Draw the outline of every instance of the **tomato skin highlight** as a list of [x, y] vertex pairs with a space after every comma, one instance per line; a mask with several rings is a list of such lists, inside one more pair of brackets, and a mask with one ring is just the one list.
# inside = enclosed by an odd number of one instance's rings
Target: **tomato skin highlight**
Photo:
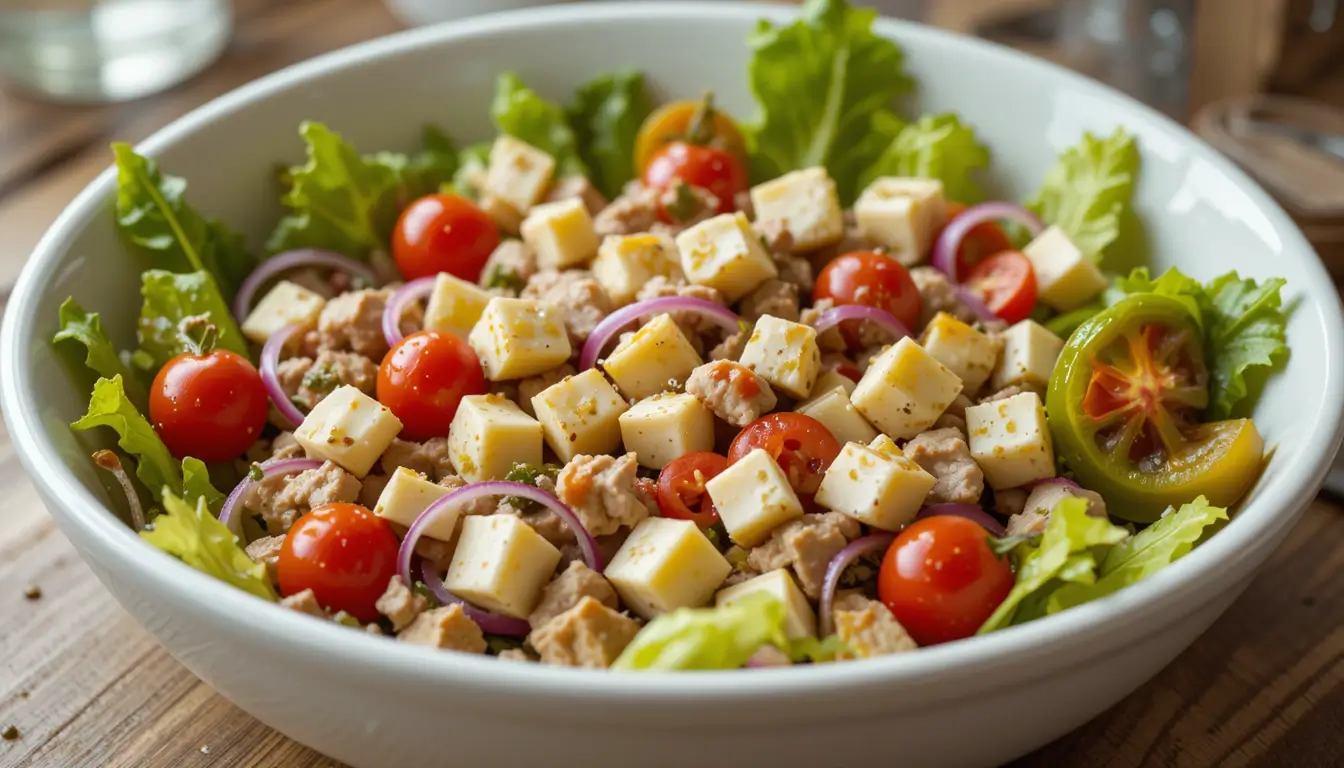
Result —
[[[660, 472], [657, 482], [656, 499], [663, 517], [692, 520], [702, 529], [711, 527], [720, 521], [720, 517], [704, 487], [705, 483], [722, 472], [728, 465], [728, 459], [721, 455], [710, 452], [697, 452], [684, 455], [667, 464]], [[694, 510], [687, 502], [688, 495], [695, 506]]]
[[[975, 226], [964, 236], [956, 254], [957, 276], [963, 280], [972, 268], [991, 255], [1013, 248], [1013, 244], [1000, 225], [992, 221], [986, 221]], [[946, 207], [946, 217], [944, 226], [967, 209], [967, 205], [950, 200]]]
[[463, 396], [484, 394], [489, 390], [478, 358], [466, 342], [450, 333], [435, 331], [420, 331], [405, 338], [389, 351], [380, 366], [377, 381], [377, 397], [403, 424], [401, 439], [421, 441], [446, 435]]
[[1014, 324], [1029, 317], [1037, 302], [1037, 282], [1031, 262], [1023, 253], [1013, 250], [1005, 250], [990, 256], [976, 264], [965, 277], [967, 287], [981, 296], [990, 310], [1001, 319], [1010, 324]]
[[399, 270], [407, 280], [427, 277], [446, 272], [469, 282], [476, 283], [488, 258], [501, 241], [495, 222], [474, 203], [458, 195], [446, 194], [431, 194], [413, 201], [401, 214], [394, 229], [392, 241], [392, 254]]
[[[830, 261], [818, 275], [813, 288], [813, 300], [829, 299], [837, 305], [862, 305], [880, 308], [890, 313], [909, 329], [914, 330], [922, 309], [922, 298], [907, 269], [894, 259], [874, 252], [857, 251], [841, 255]], [[840, 329], [851, 348], [858, 348], [858, 321], [848, 321], [840, 325]]]
[[745, 165], [729, 151], [710, 146], [697, 145], [675, 140], [654, 154], [642, 174], [642, 180], [646, 187], [662, 189], [678, 179], [691, 186], [709, 190], [718, 200], [717, 213], [728, 213], [736, 210], [735, 199], [737, 194], [746, 190], [749, 182]]
[[286, 534], [277, 561], [277, 574], [282, 595], [290, 596], [311, 588], [320, 605], [333, 611], [346, 611], [362, 622], [374, 622], [380, 617], [375, 605], [397, 568], [398, 541], [389, 523], [358, 504], [330, 503], [313, 509], [298, 519]]
[[878, 577], [878, 593], [881, 600], [920, 646], [933, 645], [972, 636], [1009, 594], [1015, 581], [1008, 559], [995, 556], [989, 545], [989, 535], [977, 522], [954, 516], [936, 516], [917, 521], [899, 534], [883, 558]]
[[838, 441], [822, 423], [811, 417], [794, 412], [782, 412], [763, 416], [742, 429], [730, 446], [727, 459], [729, 464], [737, 462], [757, 448], [766, 450], [778, 464], [805, 507], [815, 510], [814, 496], [823, 476], [842, 448]]
[[150, 390], [149, 416], [155, 430], [173, 455], [178, 458], [192, 456], [208, 463], [230, 461], [248, 449], [257, 440], [266, 422], [269, 406], [268, 394], [257, 370], [247, 359], [231, 351], [217, 349], [204, 355], [182, 354], [170, 360], [156, 375]]
[[[637, 135], [635, 148], [633, 173], [641, 178], [651, 159], [669, 143], [685, 140], [694, 127], [698, 115], [706, 105], [705, 100], [685, 100], [670, 103], [658, 108], [646, 118]], [[708, 124], [710, 139], [708, 143], [726, 150], [741, 161], [748, 156], [745, 140], [733, 120], [722, 110], [715, 109], [712, 119]]]

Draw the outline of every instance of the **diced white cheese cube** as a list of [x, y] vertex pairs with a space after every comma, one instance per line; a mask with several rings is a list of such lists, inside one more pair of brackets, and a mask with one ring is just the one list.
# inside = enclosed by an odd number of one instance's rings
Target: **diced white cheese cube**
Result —
[[1054, 477], [1056, 472], [1052, 443], [1042, 402], [1035, 392], [1024, 392], [1002, 400], [992, 401], [967, 408], [966, 415], [970, 452], [994, 490], [1015, 488], [1035, 480]]
[[628, 398], [641, 399], [666, 391], [680, 390], [692, 371], [703, 362], [694, 348], [669, 315], [663, 314], [655, 317], [634, 333], [628, 341], [620, 345], [602, 362], [602, 366]]
[[612, 235], [605, 237], [591, 266], [593, 276], [607, 293], [616, 308], [633, 302], [639, 290], [655, 277], [675, 278], [681, 274], [674, 247], [667, 238], [651, 233], [630, 235]]
[[767, 451], [757, 448], [732, 464], [706, 483], [706, 489], [731, 539], [742, 547], [754, 547], [766, 540], [773, 529], [802, 515], [803, 508], [787, 477]]
[[940, 312], [931, 319], [924, 332], [922, 345], [928, 353], [960, 378], [963, 385], [963, 392], [970, 394], [977, 393], [994, 370], [999, 354], [1000, 346], [999, 342], [947, 313]]
[[641, 400], [619, 417], [621, 437], [626, 450], [636, 452], [639, 465], [659, 470], [673, 460], [688, 453], [712, 451], [714, 447], [714, 415], [695, 396], [687, 394], [662, 393]]
[[767, 315], [758, 319], [739, 360], [742, 365], [752, 370], [775, 388], [783, 391], [796, 398], [808, 397], [820, 371], [820, 353], [816, 340], [816, 330], [810, 326]]
[[692, 521], [650, 516], [637, 525], [609, 563], [604, 573], [628, 609], [644, 619], [651, 619], [660, 614], [684, 607], [699, 607], [705, 605], [732, 570], [731, 565]]
[[579, 454], [596, 455], [609, 453], [617, 448], [621, 441], [621, 428], [618, 420], [629, 406], [598, 369], [593, 368], [576, 375], [568, 376], [535, 395], [531, 401], [535, 413], [543, 428], [546, 442], [561, 460], [568, 462]]
[[275, 285], [251, 311], [241, 326], [241, 331], [246, 338], [258, 344], [263, 344], [275, 333], [287, 326], [293, 325], [302, 328], [308, 328], [316, 325], [319, 316], [326, 302], [323, 297], [292, 282], [282, 280]]
[[493, 297], [487, 305], [480, 319], [468, 334], [468, 342], [479, 358], [486, 377], [492, 381], [515, 379], [533, 376], [557, 367], [569, 359], [572, 352], [562, 310], [551, 304], [534, 300]]
[[914, 462], [890, 450], [880, 450], [852, 442], [846, 444], [824, 476], [817, 492], [816, 501], [824, 507], [841, 512], [875, 528], [895, 532], [914, 518], [937, 479]]
[[887, 435], [897, 439], [908, 439], [931, 427], [962, 390], [962, 382], [958, 377], [910, 338], [904, 338], [883, 352], [872, 363], [851, 395], [851, 402], [867, 420]]
[[541, 465], [542, 461], [542, 425], [524, 412], [514, 401], [497, 394], [463, 396], [451, 423], [448, 436], [449, 458], [457, 473], [470, 482], [502, 479], [515, 464]]
[[791, 639], [816, 636], [816, 617], [809, 601], [791, 576], [788, 568], [779, 568], [717, 592], [715, 599], [716, 607], [730, 606], [748, 595], [762, 593], [772, 596], [784, 606], [786, 612], [784, 626], [785, 634]]
[[903, 451], [890, 437], [880, 434], [868, 443], [868, 447], [877, 452], [885, 456], [892, 457], [904, 457]]
[[1082, 306], [1102, 292], [1107, 284], [1106, 279], [1092, 259], [1081, 253], [1059, 226], [1051, 226], [1024, 247], [1022, 252], [1031, 261], [1037, 282], [1037, 294], [1040, 301], [1062, 313]]
[[1027, 319], [1015, 324], [1001, 334], [1003, 348], [992, 376], [992, 386], [996, 389], [1002, 389], [1013, 385], [1026, 386], [1044, 390], [1048, 385], [1064, 343], [1059, 337], [1033, 320]]
[[795, 251], [804, 252], [818, 249], [839, 242], [844, 236], [844, 223], [835, 183], [823, 167], [814, 167], [791, 172], [751, 188], [750, 195], [757, 219], [762, 222], [781, 221], [791, 234]]
[[813, 398], [828, 393], [837, 387], [843, 388], [848, 397], [857, 386], [857, 382], [833, 368], [828, 368], [819, 374], [808, 397]]
[[521, 519], [513, 515], [465, 516], [450, 567], [444, 577], [444, 586], [449, 592], [481, 608], [515, 618], [525, 619], [536, 606], [543, 588], [549, 581], [561, 557], [560, 551]]
[[591, 215], [580, 198], [576, 197], [535, 206], [521, 225], [522, 240], [535, 250], [539, 267], [543, 269], [561, 269], [589, 261], [597, 254], [598, 240]]
[[451, 333], [465, 339], [479, 320], [490, 300], [494, 297], [473, 283], [469, 283], [446, 272], [440, 272], [435, 279], [433, 291], [430, 295], [425, 312], [423, 324], [424, 329]]
[[736, 301], [768, 279], [776, 277], [778, 272], [774, 261], [744, 215], [739, 212], [717, 216], [689, 228], [675, 237], [682, 271], [690, 282], [711, 287], [720, 291], [728, 301]]
[[[419, 473], [407, 467], [399, 467], [392, 474], [373, 510], [374, 514], [399, 525], [409, 528], [430, 504], [452, 491], [448, 488], [430, 481]], [[424, 535], [446, 542], [452, 539], [460, 510], [455, 505], [442, 511], [424, 531]]]
[[401, 431], [402, 423], [388, 408], [350, 384], [338, 388], [317, 404], [294, 432], [294, 438], [302, 446], [309, 457], [333, 462], [361, 479], [366, 476], [382, 454]]
[[868, 443], [878, 436], [878, 432], [858, 411], [853, 405], [843, 386], [837, 386], [829, 392], [824, 393], [801, 404], [796, 408], [797, 412], [815, 419], [824, 425], [841, 444], [848, 442]]
[[505, 135], [497, 138], [491, 149], [488, 166], [484, 182], [484, 192], [510, 206], [521, 214], [525, 213], [544, 196], [551, 182], [556, 166], [555, 159], [544, 151], [510, 136]]
[[904, 263], [915, 263], [922, 260], [932, 247], [934, 238], [946, 219], [946, 204], [942, 182], [934, 179], [890, 177], [880, 177], [872, 182], [860, 195], [854, 206], [856, 222], [865, 235], [888, 249]]

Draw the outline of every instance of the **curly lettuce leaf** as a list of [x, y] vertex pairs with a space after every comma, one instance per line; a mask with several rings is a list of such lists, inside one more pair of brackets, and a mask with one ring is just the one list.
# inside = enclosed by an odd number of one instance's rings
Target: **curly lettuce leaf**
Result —
[[782, 648], [791, 647], [784, 631], [785, 611], [783, 604], [769, 594], [757, 593], [745, 597], [728, 606], [698, 609], [682, 608], [657, 617], [642, 629], [611, 667], [616, 670], [711, 670], [740, 668], [760, 646], [770, 643]]
[[199, 571], [268, 601], [276, 601], [264, 564], [251, 561], [231, 530], [211, 514], [205, 498], [199, 498], [192, 504], [176, 496], [170, 489], [160, 486], [164, 510], [140, 536], [147, 542]]
[[634, 177], [634, 147], [640, 126], [651, 111], [652, 105], [646, 93], [643, 74], [633, 71], [620, 71], [599, 76], [579, 88], [568, 114], [569, 123], [575, 134], [581, 158], [590, 170], [590, 181], [609, 199], [620, 194], [624, 185]]
[[126, 380], [131, 380], [129, 372], [103, 328], [99, 314], [85, 311], [73, 298], [68, 298], [59, 309], [60, 330], [53, 337], [53, 343], [72, 341], [79, 343], [85, 348], [84, 364], [102, 377], [110, 379], [121, 375]]
[[205, 463], [193, 457], [187, 457], [182, 460], [182, 495], [187, 502], [194, 505], [198, 499], [204, 499], [212, 514], [218, 515], [226, 499], [225, 495], [213, 486]]
[[404, 197], [408, 201], [421, 196], [437, 192], [445, 185], [451, 183], [459, 168], [460, 158], [456, 144], [449, 135], [435, 125], [426, 125], [423, 130], [422, 151], [409, 157], [403, 176], [403, 185], [406, 191]]
[[1109, 305], [1128, 295], [1139, 293], [1153, 293], [1169, 297], [1180, 301], [1185, 305], [1198, 324], [1203, 328], [1205, 309], [1207, 299], [1204, 286], [1194, 279], [1185, 275], [1175, 268], [1170, 268], [1155, 280], [1151, 278], [1149, 270], [1145, 267], [1137, 267], [1127, 276], [1118, 277], [1104, 295]]
[[976, 140], [974, 129], [962, 123], [955, 113], [926, 115], [914, 123], [904, 126], [875, 162], [860, 176], [859, 188], [865, 187], [875, 179], [882, 176], [918, 177], [941, 180], [948, 199], [970, 204], [979, 202], [984, 195], [972, 177], [975, 171], [987, 166], [990, 158], [988, 149]]
[[1234, 271], [1212, 280], [1205, 288], [1209, 306], [1206, 328], [1206, 354], [1209, 360], [1210, 383], [1209, 387], [1210, 401], [1208, 416], [1214, 420], [1227, 418], [1250, 393], [1246, 375], [1254, 368], [1272, 369], [1287, 355], [1286, 316], [1283, 311], [1280, 290], [1287, 283], [1281, 278], [1266, 279], [1263, 283], [1241, 278]]
[[893, 42], [875, 35], [870, 28], [877, 14], [873, 10], [853, 7], [843, 0], [807, 0], [798, 21], [778, 28], [763, 19], [748, 40], [752, 53], [748, 71], [749, 85], [761, 111], [758, 124], [749, 133], [754, 174], [760, 181], [790, 171], [816, 166], [827, 166], [845, 203], [854, 198], [863, 169], [877, 158], [886, 145], [868, 138], [875, 114], [888, 113], [895, 98], [911, 90], [914, 83], [904, 70], [904, 52]]
[[108, 379], [103, 377], [95, 383], [87, 413], [71, 425], [74, 430], [85, 431], [99, 427], [111, 427], [118, 435], [118, 446], [136, 459], [136, 476], [159, 501], [164, 489], [175, 490], [183, 488], [183, 474], [176, 461], [150, 424], [126, 395], [122, 377], [118, 375]]
[[492, 118], [498, 130], [548, 153], [556, 159], [558, 175], [588, 175], [588, 169], [580, 154], [578, 139], [562, 107], [545, 100], [524, 84], [516, 73], [506, 72], [499, 75], [491, 111]]
[[1134, 138], [1121, 127], [1110, 136], [1101, 140], [1086, 132], [1079, 144], [1064, 151], [1047, 174], [1040, 190], [1028, 206], [1047, 223], [1059, 226], [1081, 252], [1100, 262], [1105, 250], [1120, 234], [1121, 222], [1130, 205], [1140, 160]]
[[210, 276], [203, 272], [180, 274], [158, 270], [149, 270], [142, 274], [142, 307], [137, 328], [141, 356], [154, 368], [160, 367], [173, 357], [188, 351], [178, 332], [178, 325], [184, 318], [205, 315], [217, 326], [217, 347], [232, 351], [246, 357], [248, 353], [246, 341], [234, 323], [229, 309], [213, 286]]

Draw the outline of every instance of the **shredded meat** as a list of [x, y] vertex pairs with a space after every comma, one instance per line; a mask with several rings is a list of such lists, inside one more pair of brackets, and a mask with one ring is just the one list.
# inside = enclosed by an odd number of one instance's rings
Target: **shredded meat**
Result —
[[483, 267], [480, 278], [480, 284], [484, 287], [506, 283], [525, 284], [538, 270], [536, 255], [530, 246], [520, 240], [510, 239], [500, 243], [491, 254]]
[[585, 177], [581, 175], [562, 177], [553, 183], [544, 202], [557, 202], [574, 198], [580, 199], [590, 215], [595, 216], [608, 206], [608, 202], [603, 194]]
[[316, 617], [325, 619], [329, 617], [326, 611], [319, 603], [312, 589], [305, 589], [299, 592], [281, 599], [280, 605], [295, 611]]
[[618, 609], [618, 599], [615, 591], [606, 578], [591, 569], [581, 561], [575, 560], [543, 589], [539, 602], [527, 618], [534, 631], [542, 627], [551, 620], [574, 607], [585, 597], [593, 599], [613, 610]]
[[531, 298], [550, 303], [560, 308], [564, 315], [566, 328], [573, 344], [581, 345], [601, 321], [612, 309], [611, 301], [606, 292], [587, 270], [568, 270], [564, 271], [542, 270], [531, 277], [520, 295], [524, 298]]
[[397, 634], [397, 640], [441, 649], [483, 654], [487, 647], [483, 634], [479, 626], [464, 613], [461, 605], [453, 604], [420, 613], [409, 626]]
[[639, 623], [595, 599], [585, 596], [573, 607], [558, 615], [530, 634], [529, 639], [544, 663], [587, 668], [604, 669], [611, 665], [640, 630]]
[[326, 461], [319, 468], [307, 470], [294, 475], [284, 475], [272, 477], [255, 484], [244, 503], [246, 508], [259, 512], [270, 535], [284, 534], [298, 518], [314, 507], [333, 502], [355, 502], [360, 497], [361, 483], [357, 478], [330, 461]]
[[769, 384], [754, 372], [735, 362], [724, 360], [716, 360], [700, 366], [693, 370], [686, 382], [686, 392], [694, 396], [716, 415], [731, 424], [738, 426], [745, 426], [771, 410], [777, 403], [777, 398]]
[[919, 324], [922, 329], [937, 312], [945, 312], [969, 324], [975, 323], [978, 318], [974, 311], [958, 298], [951, 283], [941, 271], [931, 267], [916, 267], [910, 270], [910, 275], [921, 296], [921, 314]]
[[851, 518], [839, 512], [829, 512], [822, 514], [806, 514], [775, 529], [769, 540], [749, 552], [748, 565], [761, 574], [782, 567], [792, 567], [805, 594], [814, 599], [819, 599], [827, 565], [833, 556], [860, 534], [859, 524]]
[[1106, 505], [1102, 497], [1094, 491], [1070, 486], [1054, 482], [1042, 482], [1037, 484], [1027, 493], [1022, 510], [1010, 518], [1007, 527], [1007, 535], [1017, 535], [1043, 532], [1048, 524], [1049, 514], [1061, 500], [1070, 497], [1082, 498], [1088, 502], [1087, 514], [1094, 517], [1105, 518], [1107, 514]]
[[837, 634], [845, 645], [850, 654], [858, 658], [866, 658], [918, 649], [918, 645], [883, 604], [852, 591], [836, 599], [832, 612]]
[[361, 506], [372, 509], [376, 506], [382, 493], [391, 479], [389, 475], [379, 474], [370, 474], [364, 478], [358, 501]]
[[657, 207], [659, 190], [644, 188], [633, 183], [624, 190], [623, 194], [615, 199], [594, 218], [594, 228], [599, 238], [609, 235], [626, 235], [650, 231], [659, 222]]
[[428, 609], [429, 603], [424, 596], [416, 594], [403, 583], [399, 575], [393, 574], [384, 593], [376, 602], [375, 606], [378, 612], [389, 619], [395, 632], [400, 632], [408, 626], [422, 613]]
[[450, 453], [446, 437], [439, 437], [420, 443], [394, 439], [380, 459], [380, 466], [387, 475], [395, 473], [396, 469], [403, 466], [432, 478], [436, 482], [442, 482], [445, 478], [453, 475], [455, 471], [450, 460]]
[[282, 388], [305, 411], [310, 410], [337, 388], [344, 385], [350, 385], [371, 396], [375, 393], [378, 365], [367, 357], [356, 353], [321, 350], [315, 360], [308, 357], [295, 357], [284, 360], [277, 365], [277, 377]]
[[328, 301], [319, 315], [318, 328], [321, 349], [340, 351], [351, 351], [375, 360], [381, 360], [389, 349], [382, 327], [382, 318], [391, 289], [363, 289], [342, 294]]
[[924, 432], [909, 441], [904, 448], [905, 456], [921, 466], [926, 471], [938, 479], [926, 498], [925, 504], [949, 502], [973, 504], [978, 503], [984, 488], [984, 474], [971, 456], [968, 446], [961, 432], [950, 428]]
[[537, 376], [523, 379], [517, 382], [516, 401], [522, 410], [530, 416], [536, 417], [531, 399], [541, 392], [565, 378], [576, 374], [578, 372], [566, 362], [559, 367], [543, 373]]
[[761, 284], [741, 300], [739, 314], [749, 322], [754, 322], [761, 317], [767, 315], [795, 322], [799, 320], [800, 308], [799, 287], [795, 284], [776, 279], [769, 279]]
[[724, 360], [735, 361], [740, 358], [749, 340], [751, 333], [750, 329], [726, 336], [723, 341], [712, 347], [708, 355], [710, 360]]
[[780, 219], [753, 222], [752, 227], [755, 232], [760, 238], [765, 248], [773, 254], [782, 255], [790, 255], [794, 253], [794, 238], [788, 228], [788, 220]]
[[576, 537], [574, 533], [559, 515], [549, 509], [541, 508], [522, 510], [517, 509], [506, 501], [499, 504], [496, 514], [512, 514], [518, 517], [554, 546], [561, 549], [576, 543]]
[[[684, 296], [714, 302], [726, 306], [727, 303], [720, 292], [711, 287], [687, 283], [679, 277], [670, 279], [663, 276], [655, 276], [638, 291], [635, 301], [641, 301], [668, 296]], [[722, 333], [721, 327], [704, 315], [691, 312], [671, 312], [669, 316], [700, 351], [703, 345], [708, 345], [717, 342]]]
[[636, 483], [637, 462], [635, 453], [631, 452], [619, 457], [578, 455], [559, 472], [557, 488], [559, 498], [572, 508], [588, 532], [596, 536], [611, 534], [623, 526], [632, 528], [656, 510], [652, 497]]
[[284, 534], [277, 536], [264, 536], [246, 545], [245, 551], [249, 558], [255, 562], [265, 564], [268, 576], [272, 583], [277, 583], [277, 576], [276, 571], [279, 554], [285, 538]]

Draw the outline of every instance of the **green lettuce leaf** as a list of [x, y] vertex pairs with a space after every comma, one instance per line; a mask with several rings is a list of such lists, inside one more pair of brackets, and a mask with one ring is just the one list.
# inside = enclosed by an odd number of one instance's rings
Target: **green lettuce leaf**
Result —
[[178, 333], [178, 325], [185, 317], [205, 315], [215, 324], [218, 334], [217, 347], [238, 353], [246, 358], [248, 352], [246, 342], [232, 319], [229, 309], [213, 286], [209, 275], [202, 272], [179, 274], [158, 270], [150, 270], [142, 273], [142, 292], [143, 302], [137, 328], [140, 352], [147, 356], [154, 368], [160, 367], [173, 357], [188, 350]]
[[1028, 206], [1049, 224], [1058, 225], [1082, 252], [1099, 262], [1105, 250], [1120, 234], [1121, 222], [1130, 205], [1140, 159], [1133, 137], [1121, 128], [1109, 137], [1101, 140], [1086, 132], [1079, 144], [1066, 150], [1047, 173], [1041, 189]]
[[558, 176], [573, 175], [588, 175], [588, 169], [580, 155], [578, 139], [561, 107], [545, 100], [523, 83], [516, 73], [506, 72], [499, 75], [491, 111], [492, 117], [498, 130], [546, 152], [556, 159]]
[[575, 134], [581, 157], [590, 170], [590, 181], [609, 199], [620, 194], [624, 185], [634, 177], [634, 148], [638, 129], [653, 107], [646, 93], [643, 74], [633, 71], [621, 71], [600, 76], [579, 88], [568, 114], [569, 123]]
[[683, 608], [658, 616], [641, 630], [611, 667], [616, 670], [710, 670], [739, 668], [762, 646], [768, 643], [783, 648], [791, 647], [784, 632], [785, 612], [783, 604], [770, 595], [758, 592], [724, 607], [696, 609]]
[[187, 503], [193, 505], [200, 499], [204, 499], [212, 514], [218, 515], [227, 497], [212, 485], [207, 467], [201, 460], [191, 457], [187, 457], [182, 460], [182, 495]]
[[60, 330], [53, 337], [53, 343], [69, 340], [83, 345], [85, 349], [84, 364], [102, 377], [110, 379], [122, 375], [126, 381], [130, 379], [129, 371], [120, 358], [116, 349], [104, 331], [99, 314], [87, 312], [72, 298], [68, 298], [59, 309]]
[[1184, 304], [1198, 323], [1203, 327], [1207, 301], [1205, 289], [1198, 281], [1185, 275], [1175, 268], [1170, 268], [1155, 280], [1151, 279], [1149, 270], [1145, 267], [1137, 267], [1126, 277], [1117, 277], [1105, 295], [1108, 304], [1112, 304], [1128, 295], [1139, 293], [1154, 293], [1179, 300]]
[[1100, 302], [1096, 302], [1046, 319], [1043, 323], [1044, 327], [1062, 339], [1067, 340], [1078, 327], [1091, 318], [1105, 309], [1106, 305]]
[[848, 203], [856, 195], [860, 173], [887, 145], [868, 138], [875, 114], [889, 113], [894, 100], [914, 87], [905, 71], [903, 51], [894, 43], [871, 32], [876, 11], [853, 7], [843, 0], [807, 0], [800, 21], [778, 28], [763, 19], [748, 40], [752, 53], [748, 71], [749, 86], [761, 110], [758, 125], [749, 132], [753, 172], [759, 181], [786, 172], [814, 166], [826, 166], [837, 183], [842, 200]]
[[1210, 384], [1209, 419], [1226, 419], [1250, 392], [1246, 377], [1252, 368], [1273, 369], [1286, 355], [1286, 317], [1282, 309], [1280, 291], [1286, 282], [1280, 278], [1272, 278], [1259, 283], [1251, 279], [1243, 279], [1233, 272], [1214, 279], [1205, 287], [1209, 308], [1206, 328], [1206, 354], [1209, 360]]
[[452, 185], [457, 192], [475, 198], [479, 198], [478, 182], [483, 178], [488, 166], [490, 152], [492, 146], [491, 142], [482, 142], [464, 147], [459, 156], [459, 167], [452, 180]]
[[455, 143], [449, 135], [435, 125], [426, 125], [423, 130], [422, 151], [408, 159], [403, 176], [404, 198], [406, 202], [421, 196], [438, 192], [445, 185], [451, 183], [459, 168], [459, 153]]
[[87, 413], [71, 425], [73, 430], [84, 431], [100, 427], [112, 428], [118, 435], [118, 446], [136, 459], [136, 476], [159, 501], [164, 488], [175, 492], [183, 487], [183, 474], [176, 461], [152, 427], [126, 395], [122, 377], [118, 376], [100, 379], [95, 384]]
[[861, 175], [859, 187], [863, 188], [880, 176], [895, 176], [937, 179], [943, 182], [945, 193], [949, 199], [969, 204], [982, 201], [983, 193], [972, 177], [973, 172], [989, 164], [989, 150], [977, 141], [972, 128], [962, 124], [956, 113], [926, 115], [914, 123], [904, 126], [875, 162]]
[[176, 496], [170, 489], [160, 486], [164, 510], [140, 536], [155, 547], [181, 560], [193, 568], [261, 598], [273, 602], [277, 600], [267, 575], [265, 565], [251, 560], [232, 531], [211, 514], [205, 498], [198, 498], [194, 505]]

